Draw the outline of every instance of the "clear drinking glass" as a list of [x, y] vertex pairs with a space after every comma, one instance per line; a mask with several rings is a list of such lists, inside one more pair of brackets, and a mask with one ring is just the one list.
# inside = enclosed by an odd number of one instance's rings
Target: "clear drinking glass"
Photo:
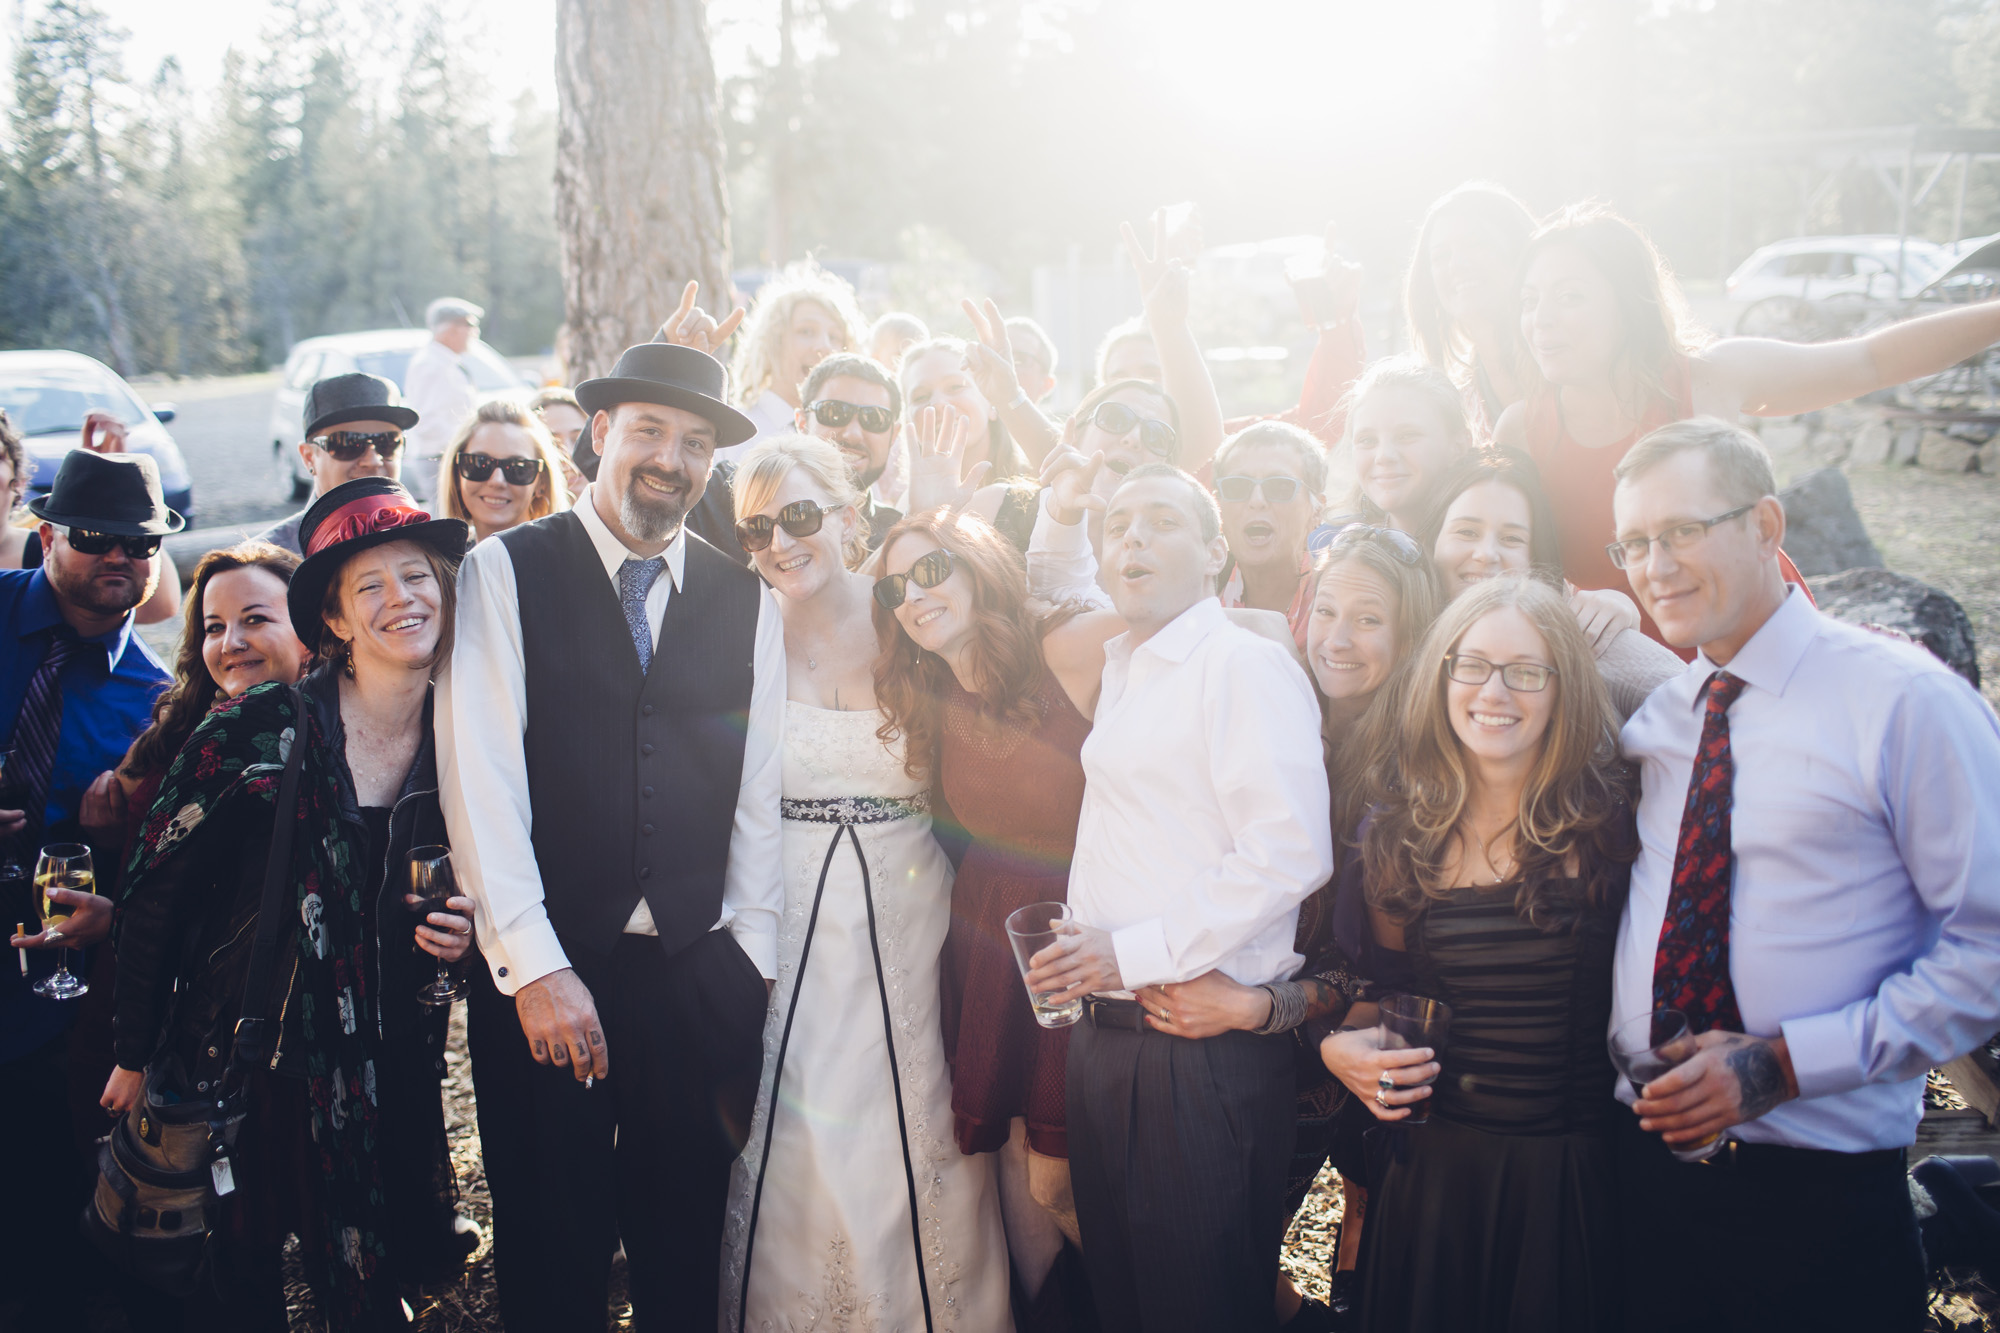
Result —
[[[1434, 1051], [1434, 1059], [1441, 1064], [1445, 1054], [1452, 1011], [1448, 1004], [1431, 998], [1405, 994], [1392, 994], [1380, 1001], [1380, 1047], [1388, 1051], [1428, 1047]], [[1408, 1104], [1410, 1113], [1403, 1123], [1421, 1125], [1429, 1122], [1431, 1097]], [[1401, 1088], [1420, 1087], [1436, 1081], [1434, 1077], [1425, 1083], [1399, 1084]]]
[[[52, 901], [48, 896], [51, 889], [77, 890], [86, 893], [94, 892], [94, 870], [89, 848], [81, 844], [52, 844], [42, 848], [35, 869], [36, 894], [45, 930], [56, 928], [67, 923], [74, 911], [69, 904]], [[69, 948], [59, 950], [58, 971], [32, 985], [34, 993], [51, 999], [66, 1000], [83, 996], [89, 989], [87, 982], [71, 973], [67, 967]]]
[[[1005, 928], [1025, 983], [1034, 955], [1055, 942], [1061, 933], [1059, 928], [1072, 918], [1066, 902], [1039, 902], [1019, 908], [1006, 918]], [[1076, 1023], [1082, 1017], [1083, 1001], [1079, 998], [1057, 1003], [1045, 995], [1039, 995], [1030, 988], [1028, 994], [1036, 1021], [1045, 1028], [1062, 1028]]]
[[[1630, 1081], [1636, 1094], [1647, 1084], [1691, 1058], [1698, 1048], [1684, 1012], [1671, 1008], [1662, 1008], [1634, 1017], [1614, 1030], [1608, 1039], [1608, 1050], [1615, 1067]], [[1698, 1142], [1669, 1150], [1682, 1162], [1700, 1162], [1715, 1154], [1723, 1144], [1725, 1135], [1718, 1133]]]
[[[25, 780], [19, 773], [18, 762], [19, 751], [11, 749], [0, 749], [0, 809], [15, 810], [25, 809], [29, 796]], [[24, 878], [27, 872], [21, 865], [17, 846], [18, 836], [0, 840], [0, 880], [16, 880]]]
[[[428, 914], [435, 912], [452, 912], [446, 901], [457, 893], [448, 847], [440, 846], [419, 846], [410, 852], [411, 890], [405, 901], [420, 923], [427, 923]], [[447, 1006], [465, 995], [465, 986], [451, 977], [451, 965], [439, 957], [435, 980], [420, 988], [417, 998], [427, 1006]]]

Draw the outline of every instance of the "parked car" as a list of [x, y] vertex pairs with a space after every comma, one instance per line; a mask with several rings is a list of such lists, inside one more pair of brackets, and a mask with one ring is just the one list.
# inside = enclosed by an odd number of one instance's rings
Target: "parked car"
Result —
[[[317, 379], [356, 371], [383, 376], [403, 388], [409, 361], [431, 336], [423, 329], [384, 329], [313, 337], [295, 344], [285, 363], [273, 407], [270, 429], [273, 447], [281, 462], [281, 474], [289, 477], [292, 501], [303, 501], [310, 492], [311, 479], [295, 446], [301, 438], [303, 405], [306, 391]], [[526, 400], [534, 387], [490, 346], [475, 338], [468, 347], [464, 358], [483, 399], [508, 397]]]
[[[1799, 237], [1775, 242], [1753, 252], [1725, 282], [1725, 297], [1739, 311], [1733, 329], [1737, 334], [1814, 341], [1851, 335], [1883, 307], [1912, 298], [1954, 263], [1951, 248], [1920, 239], [1881, 235]], [[1900, 252], [1901, 278], [1897, 281]]]
[[127, 450], [152, 456], [158, 468], [167, 506], [192, 521], [194, 504], [190, 476], [181, 452], [164, 425], [175, 418], [174, 405], [165, 402], [148, 407], [113, 369], [87, 355], [67, 350], [0, 350], [0, 405], [25, 437], [26, 451], [34, 469], [30, 487], [30, 498], [48, 493], [64, 455], [80, 445], [83, 417], [93, 409], [108, 412], [127, 425]]

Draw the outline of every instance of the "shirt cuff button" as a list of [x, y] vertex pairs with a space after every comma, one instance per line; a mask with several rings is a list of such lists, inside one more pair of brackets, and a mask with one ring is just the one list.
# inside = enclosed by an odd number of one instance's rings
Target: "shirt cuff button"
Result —
[[498, 969], [498, 976], [505, 978], [508, 974], [508, 967], [503, 966]]

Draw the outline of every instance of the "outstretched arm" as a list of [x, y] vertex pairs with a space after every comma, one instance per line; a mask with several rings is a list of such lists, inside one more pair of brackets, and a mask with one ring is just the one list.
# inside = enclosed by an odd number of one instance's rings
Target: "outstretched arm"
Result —
[[1758, 338], [1726, 338], [1695, 357], [1697, 411], [1723, 415], [1741, 412], [1763, 416], [1781, 416], [1813, 411], [1891, 386], [1938, 373], [2000, 341], [2000, 301], [1989, 301], [1897, 323], [1861, 337], [1819, 344], [1798, 344]]
[[1178, 409], [1180, 421], [1180, 468], [1195, 473], [1211, 460], [1223, 440], [1223, 417], [1214, 384], [1188, 321], [1190, 264], [1169, 254], [1165, 240], [1163, 212], [1156, 210], [1152, 218], [1153, 242], [1149, 253], [1129, 223], [1120, 224], [1123, 241], [1139, 278], [1147, 323], [1160, 355], [1163, 385]]

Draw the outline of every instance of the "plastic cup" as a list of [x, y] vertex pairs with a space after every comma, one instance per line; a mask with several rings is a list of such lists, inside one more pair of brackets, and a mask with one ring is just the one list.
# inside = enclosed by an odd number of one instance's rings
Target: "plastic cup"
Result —
[[[1396, 1050], [1428, 1047], [1434, 1051], [1434, 1058], [1441, 1063], [1445, 1054], [1452, 1011], [1447, 1003], [1420, 996], [1394, 993], [1380, 1001], [1380, 1044], [1383, 1049]], [[1402, 1123], [1424, 1125], [1430, 1117], [1430, 1098], [1408, 1104], [1409, 1114]], [[1436, 1081], [1434, 1077], [1425, 1083], [1401, 1084], [1404, 1088], [1425, 1086]]]
[[[1634, 1017], [1614, 1030], [1608, 1039], [1608, 1049], [1615, 1067], [1630, 1081], [1636, 1095], [1644, 1086], [1691, 1058], [1698, 1048], [1684, 1012], [1671, 1008], [1662, 1008]], [[1675, 1158], [1684, 1162], [1700, 1162], [1714, 1155], [1724, 1143], [1724, 1135], [1719, 1133], [1699, 1142], [1670, 1149]]]

